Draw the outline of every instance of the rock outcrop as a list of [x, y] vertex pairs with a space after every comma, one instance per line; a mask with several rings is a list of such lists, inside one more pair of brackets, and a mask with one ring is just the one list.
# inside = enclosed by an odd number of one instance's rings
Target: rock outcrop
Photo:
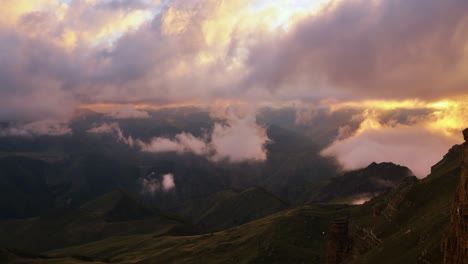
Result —
[[443, 158], [443, 159], [436, 164], [431, 167], [431, 173], [433, 173], [438, 170], [442, 167], [447, 163], [452, 161], [461, 155], [462, 149], [462, 145], [454, 145]]
[[331, 223], [329, 229], [329, 235], [327, 249], [327, 259], [326, 264], [341, 264], [344, 260], [349, 248], [349, 241], [348, 230], [349, 220], [347, 217], [342, 219], [338, 219]]
[[442, 243], [442, 250], [444, 254], [444, 264], [464, 264], [468, 263], [468, 128], [463, 131], [465, 142], [462, 147], [462, 153], [461, 176], [457, 193], [452, 207], [450, 223]]

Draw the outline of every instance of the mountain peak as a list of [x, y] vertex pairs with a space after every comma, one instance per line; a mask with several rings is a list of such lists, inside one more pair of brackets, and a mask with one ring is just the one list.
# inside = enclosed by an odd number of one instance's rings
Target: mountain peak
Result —
[[468, 128], [464, 129], [462, 133], [463, 133], [464, 139], [466, 141], [468, 141]]
[[390, 162], [383, 162], [379, 163], [373, 162], [370, 164], [365, 168], [356, 170], [356, 171], [360, 171], [368, 169], [389, 169], [404, 168], [408, 170], [410, 176], [413, 176], [413, 173], [406, 167]]

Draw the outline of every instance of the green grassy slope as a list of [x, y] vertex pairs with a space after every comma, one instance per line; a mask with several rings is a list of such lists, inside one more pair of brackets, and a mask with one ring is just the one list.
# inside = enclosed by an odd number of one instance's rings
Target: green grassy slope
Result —
[[328, 226], [330, 221], [343, 211], [343, 207], [327, 205], [317, 205], [284, 211], [246, 224], [238, 227], [210, 234], [191, 236], [170, 236], [155, 234], [151, 234], [128, 236], [117, 236], [89, 244], [49, 252], [49, 256], [60, 257], [70, 256], [78, 254], [97, 260], [106, 260], [116, 263], [304, 263], [324, 263]]

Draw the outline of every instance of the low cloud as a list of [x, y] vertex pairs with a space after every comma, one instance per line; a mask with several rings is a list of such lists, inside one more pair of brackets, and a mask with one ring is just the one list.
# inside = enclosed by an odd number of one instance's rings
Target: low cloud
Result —
[[382, 124], [377, 120], [375, 115], [367, 113], [367, 117], [362, 122], [359, 128], [352, 135], [342, 136], [321, 152], [325, 156], [331, 156], [335, 157], [345, 170], [352, 170], [364, 167], [373, 162], [391, 162], [409, 167], [418, 177], [426, 177], [430, 172], [431, 166], [438, 162], [451, 146], [459, 143], [461, 139], [444, 131], [431, 129], [430, 124], [424, 122], [412, 125], [398, 124]]
[[164, 176], [163, 174], [162, 185], [162, 189], [165, 191], [169, 191], [175, 188], [175, 185], [174, 178], [173, 174], [165, 174]]
[[219, 123], [215, 124], [211, 137], [211, 146], [215, 151], [215, 155], [211, 158], [216, 161], [226, 159], [233, 162], [239, 162], [251, 160], [256, 161], [262, 161], [266, 160], [267, 156], [265, 145], [270, 141], [266, 132], [266, 128], [257, 124], [255, 114], [251, 112], [242, 117], [235, 115], [233, 111], [229, 111], [226, 124]]
[[145, 111], [136, 109], [134, 106], [126, 106], [110, 113], [109, 116], [115, 119], [145, 119], [150, 117], [149, 113]]
[[73, 133], [67, 122], [65, 122], [54, 120], [43, 120], [34, 122], [22, 124], [10, 124], [6, 129], [0, 129], [0, 136], [4, 137], [11, 136], [31, 137], [34, 136], [61, 136]]
[[227, 119], [215, 124], [212, 133], [204, 138], [198, 138], [188, 133], [183, 133], [176, 135], [173, 139], [161, 137], [153, 138], [148, 144], [138, 140], [137, 143], [144, 152], [164, 152], [193, 153], [197, 155], [207, 156], [211, 161], [219, 161], [226, 160], [232, 162], [257, 161], [262, 161], [266, 160], [267, 156], [265, 145], [269, 142], [265, 127], [257, 124], [255, 112], [244, 112], [240, 117], [234, 110], [229, 109], [223, 117]]
[[117, 140], [126, 144], [130, 146], [134, 146], [134, 141], [132, 137], [131, 136], [125, 137], [118, 123], [105, 123], [98, 126], [91, 128], [87, 130], [88, 133], [99, 134], [112, 134], [116, 136]]
[[148, 176], [140, 180], [141, 188], [141, 193], [145, 195], [154, 195], [159, 192], [164, 191], [162, 192], [167, 192], [173, 190], [176, 186], [174, 180], [174, 175], [172, 174], [167, 174], [163, 175], [160, 177], [155, 177], [156, 173], [153, 173]]
[[353, 205], [361, 205], [379, 195], [379, 193], [372, 193], [374, 194], [368, 193], [363, 193], [365, 194], [360, 194], [353, 197], [351, 203]]
[[145, 143], [139, 139], [137, 143], [143, 152], [151, 152], [155, 153], [162, 152], [193, 153], [197, 155], [204, 155], [208, 154], [209, 147], [206, 142], [202, 139], [195, 137], [191, 134], [187, 133], [182, 133], [177, 135], [172, 139], [161, 137], [157, 137], [152, 139], [149, 143]]

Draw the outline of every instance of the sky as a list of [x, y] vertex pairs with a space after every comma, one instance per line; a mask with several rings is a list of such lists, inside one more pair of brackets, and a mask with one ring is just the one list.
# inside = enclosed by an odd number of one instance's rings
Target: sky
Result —
[[[345, 108], [359, 109], [362, 114], [354, 118], [362, 123], [358, 129], [336, 139], [322, 154], [336, 157], [347, 170], [361, 166], [372, 158], [400, 162], [431, 149], [439, 157], [452, 145], [461, 141], [460, 130], [468, 125], [468, 0], [297, 0], [33, 0], [3, 0], [0, 14], [0, 120], [23, 120], [27, 127], [17, 129], [29, 134], [32, 128], [55, 119], [65, 124], [76, 108], [86, 107], [95, 109], [110, 108], [116, 118], [145, 117], [144, 108], [196, 105], [239, 104], [279, 106], [286, 105], [300, 106], [312, 114], [316, 108], [327, 108], [330, 112]], [[410, 122], [401, 123], [398, 119], [382, 120], [383, 112], [419, 109], [427, 114], [409, 117]], [[417, 166], [419, 174], [427, 173], [428, 164]], [[54, 130], [59, 135], [67, 128]], [[341, 129], [347, 131], [347, 123]]]

